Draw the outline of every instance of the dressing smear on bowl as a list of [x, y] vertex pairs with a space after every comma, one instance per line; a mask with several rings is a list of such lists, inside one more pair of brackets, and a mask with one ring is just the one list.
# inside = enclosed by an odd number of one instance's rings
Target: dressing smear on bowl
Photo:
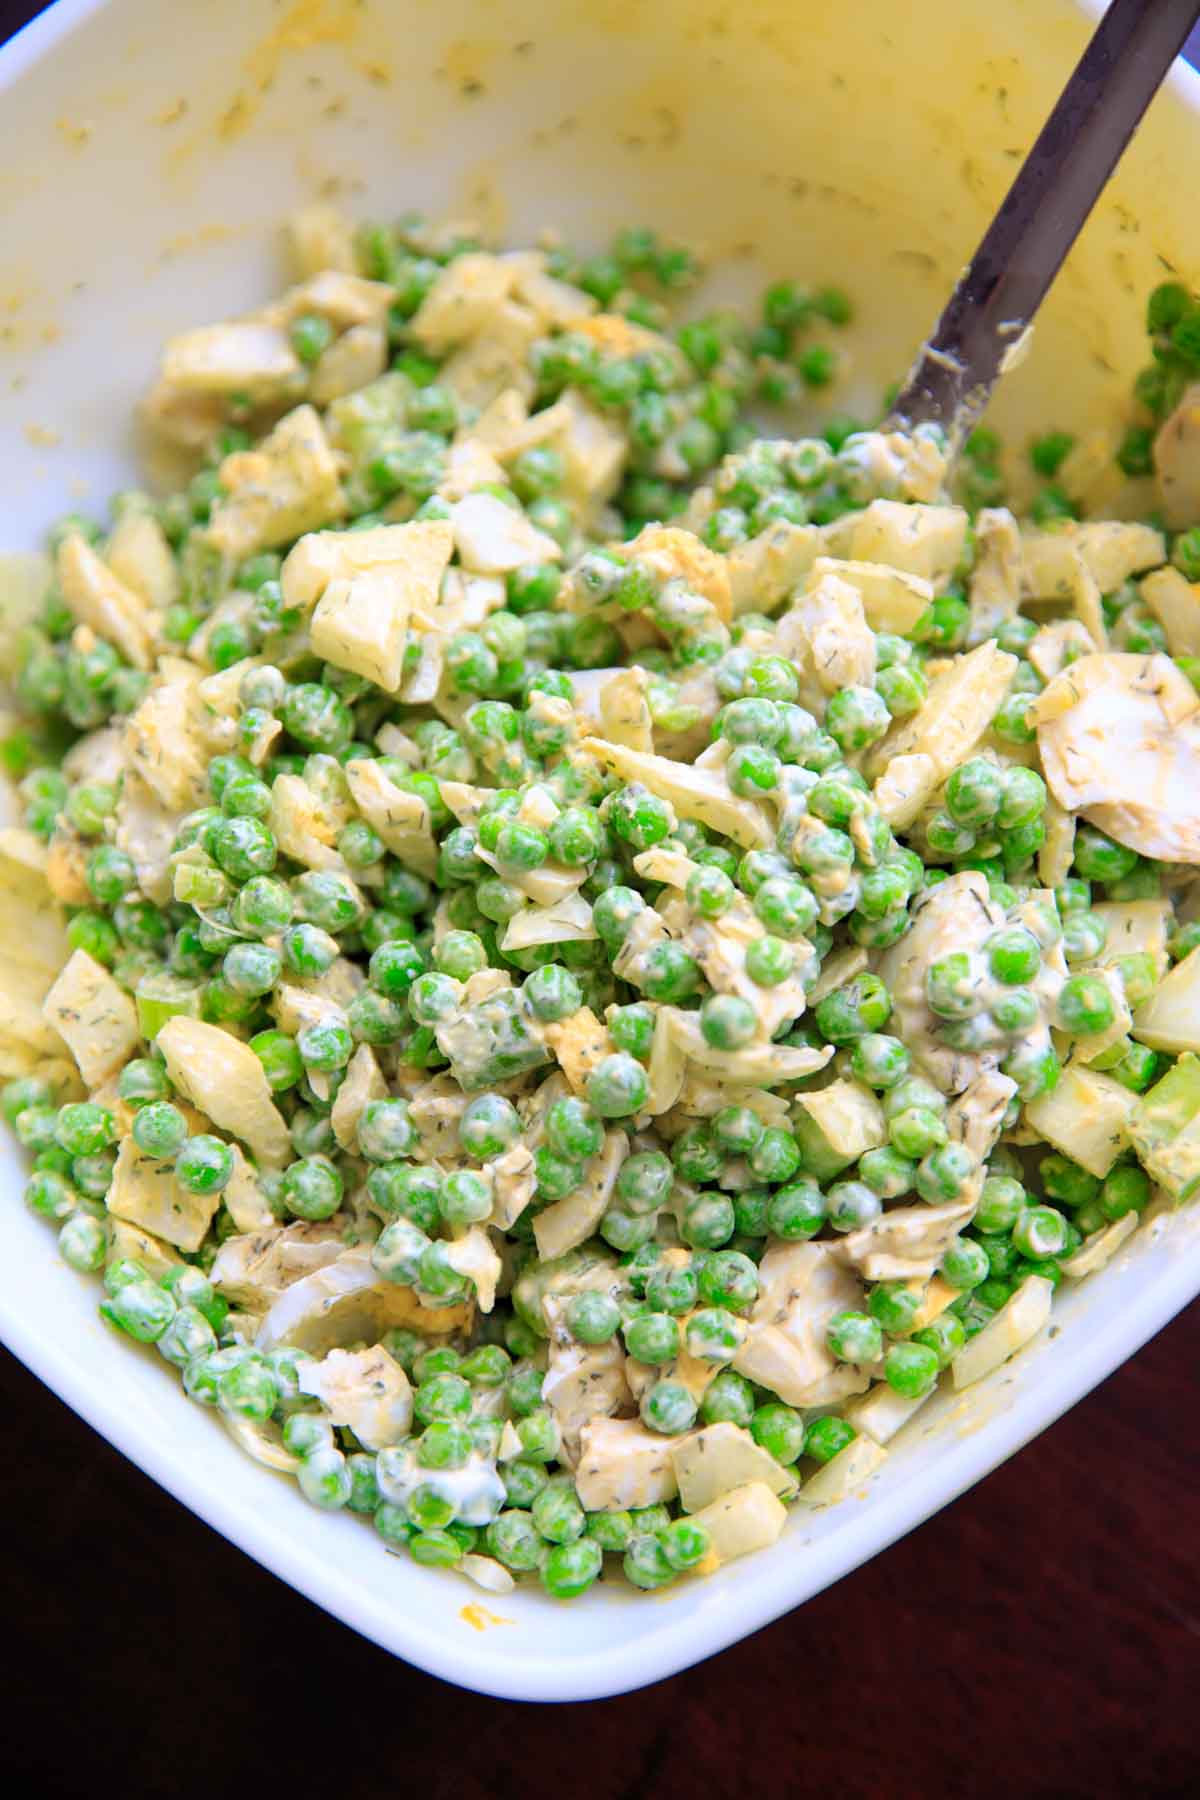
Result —
[[[980, 429], [953, 474], [936, 430], [904, 436], [832, 413], [853, 305], [841, 290], [778, 282], [754, 319], [698, 310], [691, 253], [632, 228], [601, 253], [489, 247], [466, 225], [362, 226], [315, 206], [288, 223], [293, 285], [250, 317], [198, 326], [167, 342], [141, 420], [171, 490], [118, 494], [105, 520], [64, 517], [44, 553], [3, 564], [2, 1109], [33, 1162], [24, 1199], [53, 1226], [68, 1266], [100, 1277], [106, 1325], [158, 1350], [250, 1455], [297, 1484], [315, 1508], [360, 1512], [389, 1549], [503, 1595], [524, 1579], [565, 1600], [607, 1575], [646, 1591], [706, 1575], [777, 1538], [789, 1510], [858, 1495], [937, 1387], [969, 1388], [1042, 1333], [1059, 1288], [1097, 1274], [1144, 1220], [1200, 1189], [1200, 829], [1194, 772], [1200, 741], [1200, 303], [1172, 284], [1149, 300], [1155, 360], [1139, 380], [1119, 467], [1148, 497], [1145, 521], [1080, 518], [1070, 436], [1051, 430], [1026, 450], [1039, 486], [1027, 517], [1004, 504], [1014, 455]], [[827, 415], [819, 435], [786, 435], [802, 409]], [[475, 1604], [460, 1615], [476, 1629], [508, 1621]]]

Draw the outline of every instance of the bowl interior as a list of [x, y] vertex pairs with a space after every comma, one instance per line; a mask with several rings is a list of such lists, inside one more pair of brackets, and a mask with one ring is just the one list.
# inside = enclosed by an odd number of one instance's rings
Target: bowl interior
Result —
[[[0, 424], [10, 539], [32, 539], [65, 500], [96, 505], [133, 473], [129, 413], [166, 333], [256, 302], [280, 280], [278, 223], [294, 203], [327, 194], [361, 215], [416, 207], [473, 218], [522, 242], [548, 226], [570, 239], [596, 243], [616, 225], [643, 218], [702, 245], [721, 270], [709, 291], [719, 299], [783, 274], [846, 284], [858, 304], [855, 371], [836, 403], [875, 398], [906, 366], [1085, 38], [1087, 20], [1067, 0], [1011, 0], [1000, 14], [984, 0], [830, 8], [751, 0], [734, 9], [696, 7], [692, 0], [588, 0], [567, 10], [545, 0], [181, 0], [167, 29], [155, 0], [63, 0], [6, 52], [5, 121], [14, 152], [0, 181], [0, 375], [12, 396]], [[1141, 299], [1165, 269], [1193, 266], [1182, 173], [1195, 131], [1186, 106], [1165, 97], [1102, 202], [1039, 324], [1033, 353], [997, 403], [997, 423], [1022, 432], [1053, 419], [1083, 430], [1111, 421], [1123, 382], [1142, 359]]]
[[[101, 7], [64, 0], [0, 57], [9, 153], [0, 181], [0, 459], [4, 548], [25, 548], [62, 509], [96, 507], [136, 473], [128, 419], [166, 334], [255, 305], [282, 281], [277, 227], [290, 206], [324, 195], [362, 216], [419, 208], [473, 218], [521, 243], [545, 228], [593, 244], [620, 223], [648, 222], [700, 245], [720, 268], [705, 298], [736, 298], [776, 275], [846, 285], [858, 304], [854, 372], [836, 405], [870, 400], [905, 367], [1083, 42], [1088, 22], [1065, 0], [796, 7], [793, 0], [742, 0], [736, 9], [632, 0], [438, 0], [177, 0], [168, 23], [158, 0], [115, 0]], [[20, 1161], [0, 1144], [0, 1328], [11, 1347], [83, 1414], [209, 1522], [360, 1630], [439, 1675], [498, 1694], [551, 1699], [614, 1693], [673, 1672], [764, 1623], [873, 1553], [1002, 1459], [1093, 1385], [1200, 1288], [1196, 1219], [1144, 1233], [1103, 1278], [1055, 1310], [1055, 1337], [964, 1398], [941, 1397], [895, 1450], [867, 1500], [814, 1516], [797, 1510], [776, 1550], [653, 1600], [602, 1591], [574, 1609], [523, 1592], [498, 1601], [385, 1553], [358, 1520], [317, 1516], [293, 1487], [247, 1461], [212, 1416], [184, 1402], [162, 1362], [114, 1341], [97, 1322], [94, 1290], [58, 1261], [48, 1231], [19, 1205]], [[1166, 269], [1197, 273], [1186, 171], [1200, 144], [1187, 75], [1162, 98], [1071, 259], [1037, 332], [1034, 350], [996, 405], [996, 423], [1018, 435], [1052, 423], [1104, 435], [1142, 358], [1142, 297]]]

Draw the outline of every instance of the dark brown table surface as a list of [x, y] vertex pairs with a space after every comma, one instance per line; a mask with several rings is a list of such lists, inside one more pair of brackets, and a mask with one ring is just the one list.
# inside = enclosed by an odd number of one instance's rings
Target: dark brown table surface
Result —
[[[933, 1521], [808, 1605], [698, 1668], [633, 1695], [580, 1707], [535, 1708], [470, 1696], [395, 1661], [323, 1614], [219, 1538], [108, 1447], [8, 1355], [0, 1351], [0, 1518], [3, 1522], [4, 1651], [0, 1652], [0, 1775], [14, 1800], [117, 1794], [124, 1800], [416, 1795], [429, 1800], [741, 1800], [741, 1796], [827, 1794], [842, 1800], [1200, 1796], [1200, 1308], [1191, 1309], [1047, 1434]], [[37, 9], [0, 0], [0, 40]]]

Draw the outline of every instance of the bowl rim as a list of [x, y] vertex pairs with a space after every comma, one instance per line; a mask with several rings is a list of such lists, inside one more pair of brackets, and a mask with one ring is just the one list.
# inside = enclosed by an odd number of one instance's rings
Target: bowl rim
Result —
[[24, 24], [0, 48], [0, 93], [8, 89], [89, 17], [107, 7], [111, 0], [51, 0], [51, 4]]

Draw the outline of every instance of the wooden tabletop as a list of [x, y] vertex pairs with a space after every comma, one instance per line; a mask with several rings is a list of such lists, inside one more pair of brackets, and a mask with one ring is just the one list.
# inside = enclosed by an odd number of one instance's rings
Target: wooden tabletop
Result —
[[[527, 1708], [471, 1696], [398, 1663], [323, 1614], [212, 1533], [108, 1447], [8, 1356], [0, 1351], [0, 1513], [4, 1526], [5, 1649], [0, 1655], [0, 1754], [8, 1792], [25, 1800], [119, 1793], [121, 1800], [421, 1796], [421, 1800], [727, 1800], [814, 1794], [845, 1800], [1042, 1800], [1200, 1796], [1200, 1308], [1193, 1308], [1045, 1436], [931, 1522], [803, 1608], [700, 1667], [636, 1694], [583, 1707]], [[37, 8], [0, 0], [0, 40]]]

